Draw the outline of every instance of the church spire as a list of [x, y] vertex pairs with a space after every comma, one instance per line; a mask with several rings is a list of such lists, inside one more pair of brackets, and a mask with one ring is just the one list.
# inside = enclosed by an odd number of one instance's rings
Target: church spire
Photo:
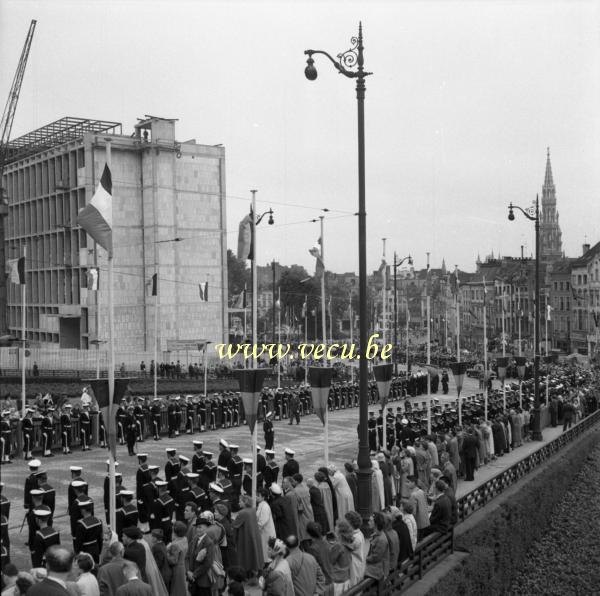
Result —
[[545, 176], [544, 183], [544, 187], [549, 189], [554, 187], [552, 172], [550, 157], [550, 149], [551, 148], [547, 147], [547, 158]]

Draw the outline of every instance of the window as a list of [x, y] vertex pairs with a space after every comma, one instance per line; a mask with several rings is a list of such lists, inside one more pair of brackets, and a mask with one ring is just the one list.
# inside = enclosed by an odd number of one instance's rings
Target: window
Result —
[[562, 292], [563, 288], [563, 283], [561, 280], [560, 285], [560, 289]]

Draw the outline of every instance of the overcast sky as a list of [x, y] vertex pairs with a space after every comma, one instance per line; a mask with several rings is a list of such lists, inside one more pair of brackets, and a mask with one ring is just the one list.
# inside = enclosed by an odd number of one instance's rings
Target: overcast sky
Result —
[[477, 254], [519, 255], [521, 243], [533, 252], [533, 224], [520, 217], [512, 224], [506, 219], [509, 201], [528, 206], [542, 187], [548, 145], [550, 150], [566, 256], [579, 256], [585, 235], [591, 244], [600, 240], [600, 5], [596, 1], [448, 2], [204, 2], [0, 0], [0, 101], [5, 103], [31, 18], [38, 22], [13, 129], [13, 138], [67, 115], [120, 121], [129, 135], [137, 118], [149, 114], [178, 119], [177, 139], [225, 145], [229, 247], [236, 249], [238, 221], [248, 212], [251, 188], [257, 189], [260, 209], [275, 209], [276, 226], [260, 225], [259, 265], [274, 258], [285, 264], [300, 263], [312, 270], [315, 261], [307, 252], [319, 236], [319, 224], [308, 222], [327, 206], [325, 245], [327, 268], [338, 272], [357, 270], [357, 136], [355, 82], [339, 75], [323, 57], [316, 58], [319, 77], [314, 83], [304, 79], [305, 48], [324, 49], [334, 56], [348, 48], [361, 19], [364, 25], [365, 69], [374, 73], [366, 82], [366, 156], [369, 270], [377, 268], [381, 259], [383, 236], [388, 238], [388, 256], [413, 254], [416, 268], [425, 266], [427, 251], [435, 268], [445, 258], [447, 266], [473, 271]]

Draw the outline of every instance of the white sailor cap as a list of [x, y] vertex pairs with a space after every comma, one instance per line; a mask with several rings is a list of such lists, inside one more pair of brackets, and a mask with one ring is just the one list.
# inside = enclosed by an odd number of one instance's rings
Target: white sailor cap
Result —
[[190, 459], [187, 456], [181, 455], [178, 456], [179, 461], [185, 464], [189, 463]]
[[28, 462], [28, 466], [31, 468], [37, 468], [41, 466], [41, 461], [38, 459], [33, 459]]
[[295, 451], [289, 448], [285, 448], [284, 453], [285, 451], [285, 454], [293, 456], [295, 455]]
[[157, 471], [159, 470], [159, 466], [155, 465], [149, 465], [148, 468], [149, 471]]
[[218, 465], [220, 466], [217, 466], [217, 470], [223, 472], [227, 472], [229, 471], [227, 467]]
[[198, 473], [190, 472], [185, 474], [187, 478], [192, 479], [198, 478], [199, 476], [199, 474]]
[[[106, 465], [110, 465], [110, 461], [108, 458], [106, 461]], [[119, 466], [119, 463], [116, 461], [114, 462], [115, 466]]]
[[82, 467], [80, 466], [70, 466], [70, 468], [69, 468], [71, 472], [80, 472], [82, 471]]
[[90, 499], [86, 499], [88, 500], [80, 501], [76, 501], [76, 502], [80, 508], [82, 508], [89, 507], [93, 505], [93, 501]]
[[32, 489], [31, 488], [30, 493], [32, 496], [39, 496], [43, 495], [45, 491], [41, 489]]
[[275, 451], [270, 449], [265, 449], [265, 454], [270, 456], [274, 456], [275, 455]]
[[243, 463], [246, 465], [251, 465], [253, 464], [253, 460], [250, 458], [243, 458]]
[[224, 439], [220, 439], [219, 444], [224, 447], [227, 448], [228, 446], [228, 442]]
[[86, 482], [82, 480], [76, 480], [71, 483], [71, 485], [75, 488], [82, 488], [85, 486], [87, 486], [87, 482]]
[[45, 509], [39, 508], [37, 508], [33, 510], [33, 512], [35, 517], [44, 518], [50, 517], [52, 513], [50, 509], [49, 508]]
[[122, 496], [129, 497], [133, 497], [133, 491], [129, 490], [121, 490], [119, 494]]
[[166, 487], [168, 484], [168, 482], [163, 480], [159, 480], [155, 482], [156, 486], [160, 488], [162, 487]]
[[214, 492], [220, 493], [224, 493], [224, 489], [218, 484], [214, 482], [213, 482], [209, 484], [209, 490], [211, 490]]
[[209, 458], [213, 457], [214, 454], [213, 453], [208, 451], [204, 451], [204, 456], [208, 457]]
[[138, 453], [137, 456], [138, 459], [148, 458], [148, 454], [146, 453]]
[[199, 440], [194, 440], [193, 442], [194, 448], [202, 447], [203, 445], [203, 441]]
[[172, 454], [170, 453], [176, 453], [176, 449], [177, 448], [169, 447], [165, 449], [166, 453]]
[[282, 490], [280, 486], [276, 483], [272, 483], [270, 486], [270, 490], [273, 494], [280, 495], [282, 494]]
[[229, 444], [229, 449], [232, 450], [238, 450], [239, 448], [239, 446], [235, 444]]

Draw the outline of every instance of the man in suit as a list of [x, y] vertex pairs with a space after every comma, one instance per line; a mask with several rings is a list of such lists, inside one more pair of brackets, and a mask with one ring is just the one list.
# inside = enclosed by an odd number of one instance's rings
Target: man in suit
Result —
[[48, 548], [45, 554], [47, 572], [48, 576], [41, 582], [32, 586], [27, 592], [28, 596], [69, 596], [70, 594], [66, 587], [66, 581], [71, 571], [74, 556], [72, 550], [60, 545], [53, 545]]
[[190, 584], [191, 596], [210, 596], [211, 592], [212, 581], [209, 575], [209, 571], [212, 567], [215, 554], [215, 547], [214, 543], [207, 533], [210, 522], [207, 518], [198, 518], [197, 525], [197, 534], [191, 545], [189, 545], [187, 559], [187, 577]]
[[127, 580], [123, 572], [123, 568], [126, 562], [123, 558], [124, 548], [123, 544], [119, 542], [114, 542], [109, 548], [110, 561], [106, 563], [99, 568], [97, 577], [101, 596], [116, 596], [116, 592], [119, 587], [127, 583]]
[[153, 596], [152, 588], [138, 577], [140, 571], [134, 563], [130, 562], [126, 562], [123, 567], [123, 572], [127, 582], [116, 590], [116, 596]]
[[473, 428], [469, 427], [463, 440], [461, 456], [465, 463], [465, 481], [473, 481], [475, 468], [479, 446], [479, 439], [475, 434]]

